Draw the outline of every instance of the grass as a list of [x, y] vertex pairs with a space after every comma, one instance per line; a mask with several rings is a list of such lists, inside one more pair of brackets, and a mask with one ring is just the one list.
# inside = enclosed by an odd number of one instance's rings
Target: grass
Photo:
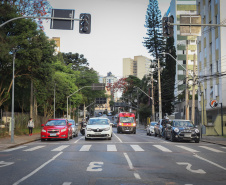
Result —
[[[17, 129], [17, 127], [14, 131], [14, 134], [17, 135], [28, 135], [29, 133], [29, 132], [28, 128], [21, 129]], [[5, 128], [1, 129], [0, 130], [0, 138], [9, 136], [9, 130]], [[33, 134], [36, 134], [41, 132], [41, 128], [34, 128], [33, 130]]]

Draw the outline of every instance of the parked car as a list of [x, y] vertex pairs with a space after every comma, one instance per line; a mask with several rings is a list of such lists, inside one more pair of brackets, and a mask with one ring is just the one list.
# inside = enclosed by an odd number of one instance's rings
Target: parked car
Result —
[[165, 138], [166, 140], [169, 139], [173, 142], [176, 141], [184, 141], [182, 140], [192, 141], [192, 140], [196, 142], [197, 143], [199, 143], [200, 139], [200, 132], [196, 125], [195, 127], [190, 120], [174, 120], [169, 124], [167, 126], [165, 132]]
[[72, 127], [73, 137], [77, 137], [78, 135], [78, 123], [74, 123], [76, 122], [72, 119], [69, 119], [68, 122], [72, 124], [71, 127]]
[[150, 135], [155, 133], [154, 129], [155, 125], [157, 125], [158, 122], [150, 122], [150, 123], [147, 127], [147, 135], [148, 135], [152, 136]]
[[69, 120], [65, 119], [49, 119], [46, 123], [41, 125], [43, 127], [41, 131], [41, 141], [44, 141], [46, 139], [64, 139], [68, 141], [70, 138], [71, 140], [73, 136], [72, 129], [72, 124], [67, 121]]
[[165, 127], [165, 125], [169, 123], [170, 120], [168, 119], [160, 119], [157, 124], [157, 125], [154, 126], [155, 137], [159, 136], [160, 138], [162, 136], [162, 132], [164, 127]]
[[94, 118], [90, 118], [88, 122], [87, 123], [85, 131], [85, 140], [95, 138], [104, 138], [110, 140], [113, 135], [112, 126], [112, 124], [108, 118], [101, 117], [98, 117]]

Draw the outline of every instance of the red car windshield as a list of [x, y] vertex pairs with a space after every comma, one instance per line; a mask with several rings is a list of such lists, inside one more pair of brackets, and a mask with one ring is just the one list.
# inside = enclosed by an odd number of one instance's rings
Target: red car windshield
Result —
[[66, 126], [66, 121], [64, 120], [49, 120], [46, 124], [45, 126]]

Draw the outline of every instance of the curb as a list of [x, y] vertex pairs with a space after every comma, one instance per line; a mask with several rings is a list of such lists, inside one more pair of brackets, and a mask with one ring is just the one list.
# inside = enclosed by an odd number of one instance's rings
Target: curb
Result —
[[9, 148], [14, 148], [18, 146], [30, 143], [36, 141], [41, 140], [40, 137], [39, 139], [35, 139], [28, 141], [22, 143], [16, 144], [12, 146], [6, 147]]

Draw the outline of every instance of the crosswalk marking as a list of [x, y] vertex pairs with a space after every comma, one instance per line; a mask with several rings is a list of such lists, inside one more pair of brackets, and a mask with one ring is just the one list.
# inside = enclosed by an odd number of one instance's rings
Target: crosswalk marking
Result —
[[160, 145], [152, 145], [155, 147], [159, 149], [164, 152], [173, 152], [171, 150], [167, 149], [167, 148]]
[[114, 145], [107, 145], [107, 151], [117, 151], [116, 146]]
[[198, 146], [200, 147], [214, 152], [221, 153], [224, 151], [220, 151], [220, 150], [209, 147], [205, 146]]
[[72, 182], [64, 182], [63, 185], [71, 185]]
[[46, 146], [37, 146], [32, 148], [24, 150], [22, 151], [33, 151], [44, 147]]
[[179, 145], [175, 145], [178, 147], [193, 153], [195, 153], [199, 152], [199, 151], [192, 149], [191, 148]]
[[145, 151], [138, 145], [130, 145], [134, 150], [135, 151]]
[[20, 149], [27, 147], [28, 146], [20, 146], [18, 147], [9, 149], [2, 151], [5, 152], [9, 152]]
[[91, 145], [83, 145], [79, 151], [89, 151], [91, 147]]
[[61, 146], [60, 146], [50, 151], [61, 151], [69, 146], [70, 145], [63, 145]]

